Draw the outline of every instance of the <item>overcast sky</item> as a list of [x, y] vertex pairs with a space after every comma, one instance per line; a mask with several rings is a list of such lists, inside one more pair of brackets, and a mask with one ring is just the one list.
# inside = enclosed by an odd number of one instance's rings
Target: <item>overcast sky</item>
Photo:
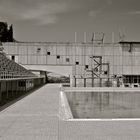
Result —
[[92, 32], [104, 32], [106, 37], [106, 41], [111, 41], [111, 35], [113, 31], [115, 34], [115, 41], [118, 41], [120, 31], [120, 34], [125, 34], [125, 39], [130, 41], [140, 41], [140, 0], [0, 0], [0, 20], [8, 23], [9, 24], [13, 24], [14, 32], [14, 36], [16, 40], [23, 41], [74, 41], [74, 35], [77, 31], [77, 41], [83, 41], [84, 36], [84, 32], [87, 32], [87, 40], [90, 41], [92, 37]]

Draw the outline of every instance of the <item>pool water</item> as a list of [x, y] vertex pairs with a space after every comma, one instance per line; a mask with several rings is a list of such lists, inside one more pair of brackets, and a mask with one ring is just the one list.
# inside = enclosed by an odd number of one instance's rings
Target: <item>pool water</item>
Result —
[[74, 118], [116, 118], [140, 118], [140, 92], [98, 92], [66, 92], [66, 95]]

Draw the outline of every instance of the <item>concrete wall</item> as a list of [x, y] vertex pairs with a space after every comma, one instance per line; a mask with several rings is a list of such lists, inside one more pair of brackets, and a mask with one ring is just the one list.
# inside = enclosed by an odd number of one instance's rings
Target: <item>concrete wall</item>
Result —
[[[43, 68], [42, 66], [46, 66], [50, 69], [50, 66], [72, 66], [72, 75], [78, 77], [76, 78], [85, 77], [91, 77], [91, 73], [85, 71], [85, 65], [88, 65], [88, 69], [90, 70], [97, 65], [96, 64], [90, 57], [91, 56], [102, 56], [102, 63], [109, 63], [109, 77], [111, 77], [115, 75], [140, 75], [140, 44], [133, 44], [133, 45], [130, 52], [130, 48], [129, 44], [108, 44], [98, 44], [86, 43], [88, 44], [82, 43], [45, 43], [41, 42], [43, 43], [5, 43], [3, 44], [4, 48], [5, 53], [6, 52], [7, 56], [11, 57], [13, 54], [15, 57], [17, 62], [27, 66], [28, 65], [32, 65], [36, 66], [37, 65]], [[107, 71], [107, 66], [102, 66], [102, 74], [101, 72], [102, 77], [107, 77], [107, 75], [103, 72]], [[66, 72], [71, 75], [70, 71]], [[76, 65], [76, 63], [77, 62], [80, 64]], [[53, 71], [52, 67], [50, 70]]]

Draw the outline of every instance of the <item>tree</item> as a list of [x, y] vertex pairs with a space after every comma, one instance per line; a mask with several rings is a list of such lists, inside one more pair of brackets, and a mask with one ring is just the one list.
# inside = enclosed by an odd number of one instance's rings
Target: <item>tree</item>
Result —
[[11, 24], [8, 30], [8, 26], [6, 22], [0, 22], [0, 41], [3, 42], [13, 42], [14, 41], [13, 36], [13, 28]]

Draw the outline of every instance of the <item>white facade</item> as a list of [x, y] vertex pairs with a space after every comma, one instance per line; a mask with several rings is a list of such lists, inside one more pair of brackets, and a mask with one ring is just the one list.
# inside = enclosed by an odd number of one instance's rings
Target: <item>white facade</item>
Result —
[[125, 75], [133, 75], [139, 77], [140, 73], [140, 43], [134, 43], [136, 42], [130, 43], [128, 42], [112, 44], [112, 43], [108, 44], [96, 43], [55, 43], [49, 42], [43, 43], [45, 42], [37, 43], [30, 43], [24, 42], [22, 43], [4, 43], [3, 45], [5, 53], [11, 58], [14, 56], [15, 61], [23, 65], [34, 65], [57, 66], [72, 66], [72, 77], [76, 78], [77, 85], [79, 83], [81, 83], [83, 87], [84, 85], [84, 78], [86, 78], [86, 82], [87, 82], [86, 86], [91, 86], [92, 78], [93, 80], [93, 75], [91, 75], [92, 71], [94, 73], [94, 77], [95, 83], [99, 83], [95, 81], [101, 79], [101, 81], [99, 82], [105, 83], [108, 79], [112, 79], [117, 77], [121, 77]]

